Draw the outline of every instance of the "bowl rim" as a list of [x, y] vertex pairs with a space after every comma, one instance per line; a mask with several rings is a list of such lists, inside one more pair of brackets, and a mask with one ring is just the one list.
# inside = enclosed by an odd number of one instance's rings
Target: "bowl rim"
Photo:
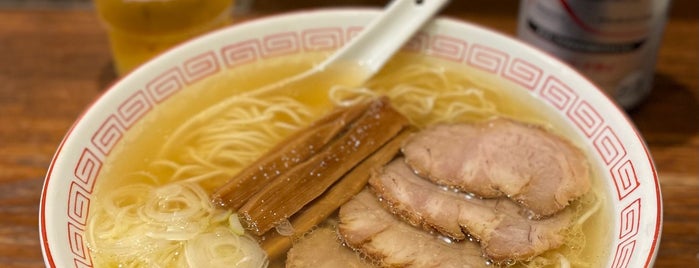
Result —
[[[160, 54], [152, 60], [136, 68], [132, 71], [119, 78], [111, 84], [83, 110], [68, 130], [59, 145], [51, 160], [42, 188], [39, 212], [39, 237], [45, 264], [51, 267], [56, 266], [51, 250], [47, 232], [47, 195], [52, 188], [50, 183], [51, 177], [54, 173], [57, 161], [63, 154], [67, 142], [74, 133], [83, 120], [85, 116], [101, 109], [97, 109], [104, 101], [116, 92], [127, 81], [134, 80], [136, 76], [153, 68], [157, 62], [161, 62], [164, 58], [177, 56], [177, 51], [190, 46], [195, 42], [200, 42], [208, 37], [219, 35], [231, 29], [263, 24], [279, 25], [279, 21], [289, 20], [301, 16], [309, 16], [335, 14], [340, 14], [350, 16], [374, 16], [381, 11], [377, 8], [315, 8], [276, 14], [266, 15], [231, 25], [192, 39], [171, 48]], [[626, 125], [635, 135], [648, 159], [648, 164], [653, 176], [652, 180], [654, 184], [655, 196], [651, 197], [656, 201], [657, 210], [651, 212], [655, 213], [654, 231], [650, 248], [647, 252], [643, 252], [646, 267], [651, 266], [656, 257], [660, 241], [663, 222], [663, 208], [662, 197], [657, 170], [647, 145], [637, 128], [626, 112], [588, 79], [576, 71], [568, 64], [551, 56], [542, 50], [526, 43], [514, 37], [484, 26], [460, 19], [442, 15], [435, 20], [434, 24], [445, 24], [449, 27], [458, 26], [465, 26], [472, 29], [485, 32], [498, 38], [503, 38], [515, 43], [521, 48], [543, 55], [555, 65], [565, 66], [595, 88], [606, 100], [605, 107], [614, 107], [614, 113], [622, 117]]]

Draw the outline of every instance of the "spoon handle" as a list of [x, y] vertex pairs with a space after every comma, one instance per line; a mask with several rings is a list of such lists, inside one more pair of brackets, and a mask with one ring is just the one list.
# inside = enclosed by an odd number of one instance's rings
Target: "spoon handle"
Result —
[[[330, 85], [341, 84], [348, 87], [359, 86], [370, 79], [414, 34], [444, 6], [450, 1], [448, 0], [393, 0], [385, 9], [356, 36], [326, 60], [302, 73], [284, 79], [250, 92], [257, 95], [272, 94], [283, 90], [290, 96], [300, 96], [300, 91], [308, 92], [314, 90], [320, 92], [326, 92]], [[351, 76], [338, 76], [327, 70], [348, 70], [347, 66], [358, 67], [352, 69]]]
[[322, 70], [336, 63], [343, 64], [349, 62], [358, 63], [361, 68], [366, 71], [361, 80], [367, 80], [374, 74], [379, 71], [386, 62], [429, 20], [450, 1], [448, 0], [393, 0], [382, 14], [369, 24], [347, 44], [329, 58], [316, 67]]

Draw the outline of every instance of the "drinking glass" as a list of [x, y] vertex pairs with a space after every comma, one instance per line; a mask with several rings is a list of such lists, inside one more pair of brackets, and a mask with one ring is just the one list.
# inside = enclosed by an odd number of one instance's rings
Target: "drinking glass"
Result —
[[108, 33], [115, 67], [117, 75], [123, 75], [147, 60], [161, 52], [175, 45], [193, 37], [231, 23], [231, 16], [234, 0], [95, 0], [95, 4], [98, 14]]

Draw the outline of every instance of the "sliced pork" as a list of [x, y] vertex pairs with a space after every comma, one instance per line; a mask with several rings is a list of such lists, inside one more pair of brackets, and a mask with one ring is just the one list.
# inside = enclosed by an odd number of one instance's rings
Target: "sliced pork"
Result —
[[590, 186], [589, 169], [587, 161], [583, 153], [568, 141], [541, 128], [505, 119], [497, 119], [477, 124], [440, 124], [429, 127], [415, 134], [407, 140], [402, 149], [406, 162], [414, 171], [438, 184], [452, 187], [486, 198], [506, 196], [532, 211], [536, 217], [549, 216], [563, 209], [573, 200], [588, 192]]
[[488, 267], [479, 247], [476, 243], [468, 241], [448, 243], [436, 235], [414, 227], [402, 221], [383, 209], [376, 196], [368, 190], [364, 190], [340, 208], [339, 215], [340, 223], [337, 229], [347, 244], [380, 262], [382, 266], [395, 267]]
[[329, 226], [319, 228], [306, 235], [293, 245], [287, 254], [286, 265], [287, 268], [334, 268], [338, 267], [355, 268], [367, 268], [375, 266], [362, 260], [353, 250], [342, 245], [334, 228]]
[[484, 253], [495, 262], [501, 262], [509, 260], [524, 260], [563, 245], [565, 232], [572, 220], [572, 214], [568, 208], [545, 220], [531, 220], [523, 212], [522, 208], [507, 198], [480, 199], [439, 186], [414, 174], [401, 158], [398, 158], [373, 175], [369, 181], [370, 185], [392, 211], [414, 225], [428, 227], [457, 240], [466, 239], [468, 234], [479, 240]]

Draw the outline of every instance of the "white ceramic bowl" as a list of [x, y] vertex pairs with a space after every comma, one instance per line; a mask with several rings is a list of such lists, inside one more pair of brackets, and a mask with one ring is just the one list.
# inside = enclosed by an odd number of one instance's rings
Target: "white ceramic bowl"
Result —
[[[188, 89], [187, 85], [217, 73], [235, 71], [235, 67], [267, 58], [309, 51], [336, 49], [377, 14], [377, 10], [344, 9], [303, 12], [270, 17], [230, 27], [202, 37], [175, 48], [139, 68], [115, 84], [78, 119], [57, 150], [45, 180], [40, 209], [40, 234], [45, 261], [48, 267], [91, 267], [93, 262], [85, 243], [85, 228], [93, 190], [105, 158], [134, 123], [171, 96]], [[518, 90], [526, 93], [571, 127], [589, 152], [593, 163], [603, 170], [602, 178], [613, 205], [611, 221], [608, 226], [613, 237], [608, 247], [598, 249], [610, 253], [605, 267], [646, 267], [652, 265], [658, 247], [662, 222], [662, 203], [657, 175], [651, 157], [643, 139], [623, 112], [587, 80], [564, 64], [518, 41], [484, 28], [452, 19], [439, 19], [419, 33], [405, 48], [414, 52], [457, 62], [484, 74], [510, 81]]]

